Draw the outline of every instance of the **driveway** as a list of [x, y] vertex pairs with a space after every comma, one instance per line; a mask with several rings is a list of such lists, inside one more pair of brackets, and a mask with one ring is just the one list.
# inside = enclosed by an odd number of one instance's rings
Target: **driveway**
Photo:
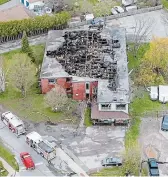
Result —
[[[168, 162], [168, 132], [162, 132], [160, 129], [161, 122], [162, 118], [158, 118], [158, 119], [151, 117], [147, 118], [143, 118], [142, 120], [141, 129], [141, 134], [140, 139], [142, 147], [143, 155], [143, 159], [146, 160], [147, 158], [145, 153], [145, 149], [150, 146], [154, 148], [158, 155], [158, 161], [164, 162]], [[160, 176], [164, 175], [167, 176], [168, 174], [168, 164], [159, 164]]]

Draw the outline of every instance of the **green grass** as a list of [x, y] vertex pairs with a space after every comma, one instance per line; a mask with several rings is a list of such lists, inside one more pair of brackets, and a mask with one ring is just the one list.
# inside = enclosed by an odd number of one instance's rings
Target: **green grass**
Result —
[[148, 93], [144, 93], [143, 97], [141, 98], [135, 98], [133, 102], [131, 103], [130, 103], [129, 107], [130, 107], [129, 109], [132, 116], [132, 117], [143, 116], [143, 115], [146, 111], [159, 110], [159, 109], [161, 106], [161, 105], [158, 101], [154, 101], [150, 100]]
[[85, 111], [85, 116], [84, 125], [87, 127], [92, 126], [91, 117], [91, 109], [89, 108], [88, 107]]
[[162, 4], [165, 9], [168, 9], [168, 1], [166, 0], [161, 0]]
[[7, 148], [2, 145], [2, 143], [0, 143], [0, 157], [1, 157], [6, 161], [17, 171], [19, 170], [19, 167], [15, 159], [13, 154], [9, 151], [8, 152]]
[[7, 170], [5, 169], [1, 161], [0, 162], [0, 176], [7, 176], [8, 174]]
[[10, 0], [0, 0], [0, 5], [1, 5], [8, 2]]
[[[137, 69], [139, 67], [141, 60], [146, 52], [149, 48], [149, 45], [150, 44], [146, 43], [142, 45], [139, 49], [137, 53], [137, 57], [135, 59], [131, 51], [128, 51], [127, 56], [128, 54], [128, 59], [129, 63], [128, 64], [128, 68], [129, 70], [133, 69]], [[131, 48], [133, 44], [129, 44], [130, 48]]]
[[[65, 117], [64, 114], [60, 112], [55, 113], [51, 111], [51, 109], [45, 104], [44, 99], [44, 95], [40, 94], [39, 93], [39, 88], [37, 88], [37, 84], [33, 85], [29, 92], [27, 94], [26, 98], [22, 98], [21, 93], [14, 89], [9, 85], [11, 84], [7, 82], [7, 84], [6, 91], [2, 94], [0, 94], [0, 103], [19, 116], [23, 118], [31, 120], [35, 122], [39, 122], [50, 119], [51, 121], [56, 122], [71, 122], [76, 123], [77, 119], [74, 117], [72, 117], [72, 120], [68, 119], [66, 115]], [[4, 58], [4, 67], [6, 72], [6, 76], [8, 79], [8, 71], [13, 61], [12, 56], [17, 53], [19, 53], [22, 51], [19, 49], [14, 51], [13, 51], [3, 54]], [[37, 65], [42, 63], [44, 52], [44, 45], [39, 45], [35, 46], [32, 46], [32, 50], [34, 51], [36, 56], [38, 56]]]

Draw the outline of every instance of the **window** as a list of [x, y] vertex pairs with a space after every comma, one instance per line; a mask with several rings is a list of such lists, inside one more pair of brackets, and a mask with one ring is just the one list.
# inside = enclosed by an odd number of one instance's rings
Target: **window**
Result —
[[116, 110], [126, 110], [126, 104], [118, 104], [120, 105], [116, 105]]
[[111, 110], [111, 104], [101, 104], [101, 110]]
[[56, 80], [54, 79], [48, 79], [48, 83], [51, 84], [55, 84], [56, 82]]
[[86, 83], [86, 88], [88, 91], [89, 87], [89, 83]]

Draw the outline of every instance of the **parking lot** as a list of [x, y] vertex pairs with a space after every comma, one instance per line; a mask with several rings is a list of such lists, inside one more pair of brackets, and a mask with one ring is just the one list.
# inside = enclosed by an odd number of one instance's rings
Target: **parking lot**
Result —
[[[157, 154], [157, 160], [161, 162], [168, 162], [168, 132], [164, 132], [160, 130], [161, 123], [162, 119], [161, 117], [157, 119], [153, 117], [148, 117], [150, 118], [143, 118], [142, 120], [141, 129], [141, 133], [140, 140], [142, 144], [143, 160], [147, 160], [146, 152], [146, 148], [150, 147], [149, 146], [153, 148]], [[162, 175], [168, 175], [168, 164], [159, 164], [160, 177]]]
[[101, 164], [101, 160], [105, 158], [105, 157], [114, 156], [121, 156], [121, 154], [124, 150], [124, 138], [126, 129], [124, 127], [102, 126], [96, 126], [85, 128], [78, 128], [77, 130], [75, 126], [68, 125], [70, 126], [64, 125], [50, 126], [50, 131], [47, 131], [46, 127], [44, 124], [40, 124], [33, 128], [32, 126], [31, 130], [35, 130], [41, 134], [44, 135], [50, 135], [54, 137], [58, 140], [58, 143], [64, 146], [64, 144], [67, 148], [69, 150], [77, 157], [80, 162], [75, 162], [78, 163], [83, 163], [86, 168], [93, 171], [102, 168]]

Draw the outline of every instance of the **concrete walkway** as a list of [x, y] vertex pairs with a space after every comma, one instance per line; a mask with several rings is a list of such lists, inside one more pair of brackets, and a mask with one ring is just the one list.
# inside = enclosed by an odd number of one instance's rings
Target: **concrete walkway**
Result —
[[0, 161], [1, 161], [4, 167], [8, 172], [8, 176], [11, 177], [9, 176], [14, 176], [15, 175], [15, 171], [4, 159], [0, 157]]

